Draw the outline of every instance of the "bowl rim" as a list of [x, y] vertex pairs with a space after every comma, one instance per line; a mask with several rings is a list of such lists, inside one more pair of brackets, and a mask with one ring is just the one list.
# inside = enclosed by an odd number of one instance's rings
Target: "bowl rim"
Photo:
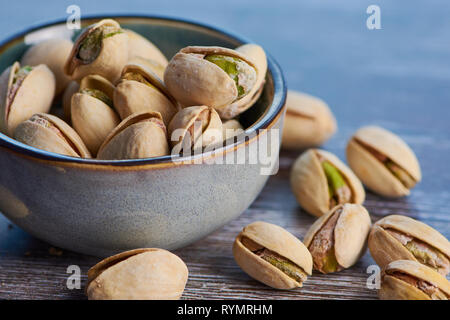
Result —
[[[93, 158], [80, 158], [63, 155], [35, 148], [22, 143], [0, 132], [0, 147], [34, 160], [47, 160], [55, 163], [66, 164], [85, 165], [97, 167], [106, 166], [106, 167], [117, 166], [124, 167], [149, 166], [157, 166], [161, 164], [184, 164], [196, 162], [204, 159], [218, 156], [234, 150], [247, 144], [268, 129], [277, 121], [284, 109], [286, 99], [287, 89], [285, 78], [279, 65], [273, 57], [266, 51], [268, 67], [267, 71], [271, 73], [273, 84], [273, 97], [272, 102], [261, 117], [249, 128], [245, 130], [245, 134], [256, 133], [254, 137], [239, 140], [211, 151], [190, 155], [175, 158], [171, 155], [139, 159], [109, 160], [101, 160]], [[200, 22], [188, 19], [161, 15], [141, 14], [94, 14], [92, 15], [85, 15], [81, 18], [81, 22], [88, 20], [98, 20], [110, 18], [115, 19], [131, 19], [160, 20], [177, 23], [181, 23], [214, 32], [227, 38], [242, 44], [249, 43], [255, 43], [245, 37], [237, 35], [222, 28], [216, 27]], [[12, 43], [31, 33], [41, 29], [65, 23], [67, 19], [61, 18], [33, 25], [11, 35], [0, 41], [0, 57]]]

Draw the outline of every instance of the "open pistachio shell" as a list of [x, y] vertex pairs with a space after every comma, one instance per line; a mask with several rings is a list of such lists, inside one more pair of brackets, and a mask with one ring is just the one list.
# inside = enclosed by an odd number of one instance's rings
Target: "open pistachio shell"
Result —
[[86, 294], [90, 300], [178, 300], [181, 296], [184, 290], [188, 277], [188, 269], [184, 262], [177, 256], [163, 249], [149, 248], [144, 249], [137, 249], [124, 252], [105, 259], [100, 262], [88, 271], [88, 282], [86, 290]]
[[124, 31], [128, 36], [128, 60], [132, 59], [136, 57], [140, 57], [154, 61], [163, 67], [164, 70], [168, 63], [167, 59], [164, 55], [153, 43], [146, 38], [137, 33], [133, 31], [128, 29], [124, 29]]
[[222, 129], [223, 139], [226, 140], [238, 135], [244, 132], [243, 126], [237, 120], [233, 119], [225, 121], [222, 125]]
[[358, 204], [343, 204], [337, 206], [321, 217], [310, 227], [304, 239], [304, 243], [311, 253], [315, 269], [323, 273], [335, 272], [350, 267], [355, 264], [364, 253], [366, 248], [366, 241], [370, 230], [371, 222], [369, 214], [363, 206]]
[[90, 158], [91, 157], [90, 153], [84, 144], [82, 140], [74, 130], [62, 120], [57, 117], [47, 114], [39, 113], [34, 115], [28, 120], [21, 123], [17, 128], [14, 135], [15, 139], [30, 146], [47, 151], [74, 157]]
[[180, 50], [171, 60], [165, 71], [164, 78], [164, 82], [172, 95], [184, 106], [207, 105], [214, 108], [220, 113], [226, 109], [230, 104], [248, 95], [256, 84], [258, 76], [258, 72], [257, 67], [253, 61], [241, 53], [235, 50], [219, 47], [187, 47]]
[[301, 155], [295, 162], [291, 170], [290, 178], [292, 190], [299, 204], [309, 213], [316, 216], [320, 216], [326, 213], [337, 204], [348, 203], [362, 204], [365, 198], [365, 192], [361, 183], [351, 170], [333, 154], [324, 150], [314, 149], [310, 149]]
[[369, 238], [369, 249], [374, 260], [383, 268], [389, 263], [396, 260], [410, 260], [417, 261], [434, 269], [443, 275], [447, 275], [450, 271], [450, 242], [441, 234], [436, 230], [421, 222], [405, 216], [397, 215], [390, 215], [376, 222], [372, 228]]
[[70, 82], [70, 78], [64, 72], [64, 65], [71, 51], [73, 45], [72, 41], [65, 39], [51, 39], [35, 44], [26, 51], [21, 60], [21, 65], [38, 66], [36, 65], [42, 64], [46, 65], [51, 70], [55, 77], [56, 82], [55, 95], [57, 95], [63, 91]]
[[445, 277], [433, 270], [417, 262], [409, 260], [396, 260], [387, 265], [382, 276], [382, 281], [379, 293], [380, 299], [387, 300], [450, 300], [450, 283]]
[[62, 100], [64, 116], [64, 120], [68, 123], [71, 123], [71, 104], [72, 96], [79, 91], [80, 87], [79, 83], [75, 81], [71, 81], [67, 86], [63, 94]]
[[134, 113], [145, 111], [150, 111], [159, 112], [163, 118], [165, 125], [167, 125], [178, 110], [176, 102], [167, 90], [160, 79], [151, 69], [147, 64], [143, 63], [142, 59], [137, 58], [127, 63], [122, 72], [122, 76], [114, 92], [114, 105], [121, 118], [124, 119]]
[[389, 197], [399, 197], [409, 195], [411, 189], [415, 184], [421, 180], [421, 170], [417, 159], [414, 153], [409, 147], [401, 138], [389, 131], [379, 127], [373, 126], [360, 128], [353, 136], [347, 146], [347, 158], [350, 166], [365, 185], [373, 191], [381, 195]]
[[322, 100], [307, 94], [291, 90], [289, 90], [287, 96], [286, 105], [287, 109], [284, 121], [282, 143], [282, 148], [296, 150], [320, 146], [332, 136], [337, 131], [337, 126], [335, 118], [327, 104]]
[[303, 283], [312, 272], [312, 260], [311, 255], [307, 249], [300, 240], [284, 229], [276, 225], [264, 222], [255, 222], [244, 227], [242, 231], [237, 237], [233, 245], [233, 255], [238, 265], [249, 275], [253, 278], [271, 287], [279, 289], [290, 289], [302, 287]]
[[48, 67], [44, 65], [40, 65], [32, 67], [26, 66], [21, 67], [19, 63], [16, 62], [4, 71], [0, 77], [0, 131], [10, 136], [12, 136], [16, 127], [22, 122], [28, 119], [35, 113], [44, 113], [49, 112], [55, 92], [55, 77]]
[[132, 159], [147, 158], [168, 155], [169, 151], [166, 128], [162, 120], [161, 115], [157, 112], [142, 112], [133, 114], [121, 122], [107, 137], [99, 149], [97, 156], [98, 159], [109, 160]]
[[96, 74], [100, 75], [114, 83], [120, 76], [122, 70], [128, 59], [128, 37], [117, 22], [111, 19], [105, 19], [86, 28], [78, 37], [66, 62], [64, 69], [65, 73], [75, 80], [79, 80], [84, 77], [91, 74]]

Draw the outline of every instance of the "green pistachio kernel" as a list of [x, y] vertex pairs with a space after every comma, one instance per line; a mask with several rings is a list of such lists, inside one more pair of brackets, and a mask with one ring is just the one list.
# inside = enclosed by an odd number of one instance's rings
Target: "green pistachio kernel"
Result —
[[262, 249], [255, 252], [254, 253], [280, 270], [291, 278], [295, 280], [300, 283], [306, 280], [306, 275], [304, 271], [298, 266], [292, 262], [267, 249]]
[[139, 82], [151, 87], [156, 88], [148, 81], [149, 80], [142, 75], [142, 74], [135, 72], [126, 72], [122, 77], [123, 80], [131, 80]]
[[399, 179], [402, 184], [407, 188], [409, 189], [413, 188], [416, 183], [414, 179], [404, 170], [397, 165], [392, 161], [388, 159], [385, 163], [385, 165], [392, 174]]
[[100, 52], [102, 44], [102, 40], [123, 32], [122, 30], [115, 27], [109, 26], [100, 26], [88, 34], [82, 41], [79, 47], [78, 53], [77, 57], [85, 63], [90, 63], [95, 60], [98, 56]]
[[18, 81], [22, 80], [31, 72], [33, 68], [30, 66], [24, 66], [22, 67], [16, 71], [16, 72], [13, 79], [13, 84], [14, 84]]
[[327, 161], [323, 161], [322, 164], [327, 180], [328, 184], [329, 195], [333, 205], [349, 202], [351, 197], [351, 193], [349, 188], [346, 183], [345, 180], [337, 168], [334, 167], [331, 163]]
[[95, 98], [100, 100], [106, 104], [111, 107], [113, 106], [113, 103], [109, 96], [107, 95], [103, 92], [99, 90], [95, 89], [88, 88], [84, 88], [79, 91], [80, 93], [89, 95]]
[[334, 247], [333, 247], [328, 250], [321, 263], [322, 265], [321, 271], [325, 273], [330, 273], [338, 271], [340, 266], [339, 265], [336, 259]]

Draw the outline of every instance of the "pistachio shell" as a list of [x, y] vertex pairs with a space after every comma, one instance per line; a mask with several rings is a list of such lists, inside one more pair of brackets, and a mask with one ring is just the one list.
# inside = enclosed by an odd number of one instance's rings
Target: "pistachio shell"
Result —
[[71, 123], [71, 104], [72, 96], [79, 91], [80, 87], [80, 85], [75, 81], [71, 81], [67, 86], [65, 90], [63, 95], [62, 100], [64, 115], [64, 119], [67, 123]]
[[328, 106], [323, 100], [313, 96], [295, 91], [289, 90], [287, 96], [286, 105], [287, 109], [283, 127], [282, 147], [285, 149], [303, 149], [311, 147], [316, 147], [321, 145], [331, 137], [337, 131], [337, 126], [335, 118]]
[[176, 300], [180, 298], [184, 290], [188, 275], [188, 270], [185, 264], [180, 258], [166, 250], [153, 248], [147, 249], [137, 249], [121, 253], [117, 255], [105, 259], [89, 270], [88, 275], [88, 282], [86, 291], [87, 295], [90, 300]]
[[[11, 136], [12, 136], [16, 127], [22, 122], [30, 118], [33, 114], [41, 112], [49, 112], [55, 91], [55, 79], [53, 74], [48, 67], [44, 65], [40, 65], [33, 67], [31, 71], [20, 81], [14, 82], [15, 75], [21, 68], [19, 63], [15, 62], [12, 66], [6, 69], [2, 74], [0, 78], [0, 131]], [[13, 95], [10, 94], [15, 91]]]
[[379, 160], [368, 150], [366, 146], [370, 147], [386, 157], [406, 172], [417, 184], [421, 179], [421, 172], [419, 164], [416, 157], [413, 152], [403, 140], [391, 132], [379, 127], [373, 126], [360, 128], [354, 135], [347, 145], [347, 158], [350, 166], [366, 186], [378, 194], [389, 197], [399, 197], [409, 195], [410, 191], [388, 168], [384, 163]]
[[144, 37], [137, 33], [133, 31], [128, 29], [123, 29], [128, 36], [128, 60], [132, 59], [136, 57], [141, 57], [147, 59], [152, 60], [156, 62], [163, 67], [163, 69], [167, 66], [168, 62], [167, 58], [164, 55], [153, 43]]
[[70, 78], [64, 72], [64, 65], [71, 51], [73, 45], [72, 41], [65, 39], [51, 39], [36, 44], [29, 48], [25, 53], [21, 60], [21, 65], [38, 66], [36, 65], [42, 64], [46, 65], [51, 70], [55, 77], [56, 82], [55, 95], [57, 95], [63, 91], [70, 82]]
[[110, 160], [147, 158], [168, 155], [169, 153], [166, 130], [160, 114], [156, 112], [143, 112], [136, 113], [123, 120], [108, 136], [100, 147], [97, 155], [98, 159], [106, 159]]
[[222, 125], [222, 129], [223, 139], [226, 140], [238, 135], [244, 132], [244, 130], [241, 124], [237, 120], [231, 119], [231, 120], [224, 121]]
[[38, 113], [28, 120], [21, 123], [17, 128], [14, 135], [15, 139], [30, 146], [51, 152], [76, 157], [90, 158], [91, 156], [88, 150], [79, 136], [73, 129], [62, 120], [57, 117], [48, 114]]
[[265, 248], [277, 254], [302, 269], [305, 274], [311, 275], [312, 271], [312, 259], [310, 253], [300, 240], [284, 229], [276, 225], [264, 222], [254, 222], [245, 227], [237, 237], [233, 245], [233, 255], [238, 265], [248, 274], [255, 279], [269, 286], [279, 289], [290, 289], [302, 286], [302, 283], [289, 276], [278, 268], [258, 256], [243, 244], [242, 239], [247, 238], [253, 241], [262, 248]]
[[326, 213], [330, 210], [330, 201], [329, 188], [326, 175], [319, 159], [319, 155], [334, 166], [339, 172], [345, 180], [346, 184], [351, 192], [351, 199], [350, 203], [362, 204], [365, 198], [365, 193], [361, 183], [351, 170], [333, 154], [324, 150], [314, 149], [310, 149], [301, 155], [295, 162], [291, 170], [291, 174], [290, 178], [292, 190], [298, 202], [307, 212], [316, 216], [320, 216]]

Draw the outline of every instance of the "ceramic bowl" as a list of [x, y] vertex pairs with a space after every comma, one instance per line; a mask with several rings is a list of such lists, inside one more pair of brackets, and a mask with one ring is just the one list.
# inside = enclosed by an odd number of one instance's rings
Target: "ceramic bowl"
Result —
[[[98, 256], [104, 256], [139, 247], [157, 247], [172, 250], [185, 246], [207, 235], [241, 214], [254, 200], [262, 189], [269, 176], [262, 173], [262, 167], [277, 166], [279, 140], [273, 138], [269, 147], [273, 149], [270, 163], [250, 161], [257, 151], [257, 145], [263, 136], [282, 128], [286, 88], [281, 71], [276, 62], [268, 55], [268, 72], [264, 92], [256, 105], [243, 114], [240, 119], [246, 128], [246, 133], [256, 133], [255, 137], [238, 141], [216, 151], [187, 157], [173, 162], [170, 156], [147, 159], [108, 161], [74, 158], [48, 152], [27, 146], [0, 133], [0, 210], [7, 218], [32, 235], [55, 246], [82, 253]], [[117, 16], [112, 16], [124, 27], [138, 32], [155, 43], [169, 59], [181, 48], [190, 45], [215, 45], [233, 48], [249, 41], [243, 38], [215, 28], [184, 20], [149, 16]], [[59, 37], [74, 38], [74, 31], [66, 28], [65, 20], [40, 25], [20, 33], [0, 43], [0, 72], [22, 56], [29, 45], [48, 38]], [[244, 164], [211, 164], [216, 158], [224, 156], [237, 159]], [[83, 19], [82, 26], [86, 26], [105, 17], [97, 16]]]

